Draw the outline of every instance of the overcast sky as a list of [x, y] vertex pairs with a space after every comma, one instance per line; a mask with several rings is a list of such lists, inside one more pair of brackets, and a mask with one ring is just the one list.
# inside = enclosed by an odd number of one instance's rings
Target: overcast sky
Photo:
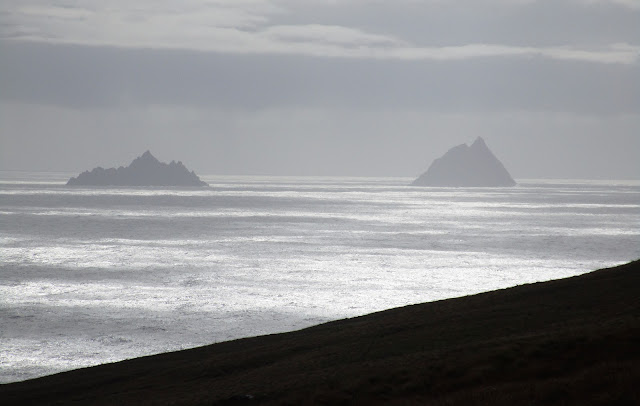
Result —
[[125, 165], [149, 148], [161, 161], [180, 160], [200, 174], [417, 176], [450, 147], [482, 137], [515, 178], [554, 178], [640, 179], [640, 0], [304, 0], [136, 0], [3, 0], [0, 4], [0, 170], [81, 171], [99, 165], [107, 167]]

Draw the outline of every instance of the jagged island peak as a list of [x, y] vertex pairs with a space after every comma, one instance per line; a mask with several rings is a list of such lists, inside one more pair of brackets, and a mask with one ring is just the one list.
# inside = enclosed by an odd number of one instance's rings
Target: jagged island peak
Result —
[[478, 137], [471, 145], [463, 144], [454, 147], [447, 151], [442, 157], [435, 159], [427, 171], [417, 178], [411, 185], [415, 186], [460, 187], [504, 187], [515, 186], [516, 183], [501, 162], [491, 151], [482, 137]]
[[74, 186], [121, 186], [136, 187], [155, 186], [184, 187], [205, 187], [209, 185], [200, 179], [193, 171], [189, 171], [180, 161], [172, 161], [168, 164], [161, 162], [148, 151], [134, 159], [129, 166], [105, 169], [99, 166], [90, 171], [86, 171], [68, 180], [67, 185]]

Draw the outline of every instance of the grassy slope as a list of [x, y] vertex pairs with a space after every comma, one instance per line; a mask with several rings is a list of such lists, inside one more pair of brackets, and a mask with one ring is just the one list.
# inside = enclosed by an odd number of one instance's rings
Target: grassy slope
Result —
[[618, 267], [597, 271], [577, 277], [523, 286], [466, 297], [393, 309], [357, 318], [337, 321], [290, 333], [238, 340], [185, 351], [141, 358], [0, 386], [1, 404], [192, 404], [196, 405], [275, 404], [428, 404], [445, 405], [479, 403], [502, 404], [640, 404], [640, 341], [640, 261]]

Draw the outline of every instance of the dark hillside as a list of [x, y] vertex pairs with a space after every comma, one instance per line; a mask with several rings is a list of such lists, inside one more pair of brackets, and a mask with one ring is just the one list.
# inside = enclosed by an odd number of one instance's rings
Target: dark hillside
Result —
[[527, 285], [466, 297], [393, 309], [357, 318], [337, 321], [294, 332], [232, 341], [180, 352], [164, 354], [74, 371], [28, 381], [0, 386], [2, 405], [55, 404], [239, 405], [244, 404], [424, 404], [447, 405], [490, 404], [499, 405], [576, 404], [585, 405], [640, 405], [640, 302], [640, 260], [636, 262], [567, 279]]

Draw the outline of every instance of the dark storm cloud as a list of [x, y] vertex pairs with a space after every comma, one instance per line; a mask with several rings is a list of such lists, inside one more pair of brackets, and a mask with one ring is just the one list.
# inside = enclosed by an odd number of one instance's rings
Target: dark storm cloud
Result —
[[298, 56], [241, 55], [165, 50], [136, 50], [120, 48], [5, 42], [0, 46], [3, 91], [0, 96], [3, 100], [26, 103], [59, 104], [78, 108], [111, 107], [123, 104], [161, 104], [207, 106], [228, 109], [257, 109], [282, 106], [337, 107], [352, 109], [371, 109], [400, 110], [409, 108], [436, 111], [475, 111], [522, 110], [603, 113], [640, 112], [640, 68], [636, 65], [614, 64], [595, 64], [552, 60], [544, 58], [484, 58], [460, 61], [400, 61], [347, 59], [332, 59]]

